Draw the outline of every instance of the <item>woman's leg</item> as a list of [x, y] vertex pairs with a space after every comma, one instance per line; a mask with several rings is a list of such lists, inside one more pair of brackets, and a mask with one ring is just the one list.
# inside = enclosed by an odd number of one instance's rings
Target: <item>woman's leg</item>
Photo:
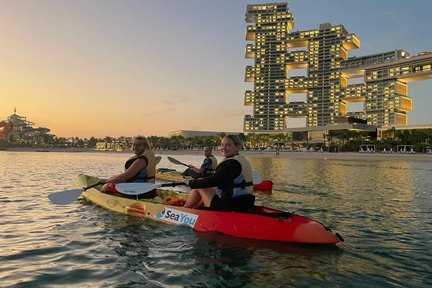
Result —
[[199, 208], [203, 206], [204, 206], [204, 204], [202, 200], [203, 199], [201, 199], [198, 204], [197, 204], [193, 207], [194, 209]]
[[184, 207], [190, 208], [194, 208], [201, 200], [201, 196], [198, 191], [198, 189], [192, 189], [187, 199], [185, 205], [184, 203]]
[[217, 189], [214, 187], [210, 188], [200, 189], [197, 189], [201, 197], [201, 199], [205, 207], [210, 207], [210, 204], [213, 198], [216, 194]]
[[212, 188], [198, 189], [192, 189], [188, 197], [184, 206], [185, 207], [189, 208], [193, 208], [201, 206], [202, 206], [203, 203], [205, 207], [210, 207], [211, 200], [212, 200], [216, 193], [217, 188], [213, 187]]

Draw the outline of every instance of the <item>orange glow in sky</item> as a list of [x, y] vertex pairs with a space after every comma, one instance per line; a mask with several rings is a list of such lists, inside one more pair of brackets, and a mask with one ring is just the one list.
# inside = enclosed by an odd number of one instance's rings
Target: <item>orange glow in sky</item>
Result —
[[[181, 130], [242, 131], [244, 114], [252, 114], [252, 107], [243, 107], [245, 90], [253, 88], [251, 83], [244, 83], [244, 69], [252, 62], [244, 58], [246, 24], [244, 18], [247, 4], [267, 3], [273, 1], [149, 1], [107, 1], [2, 0], [0, 4], [0, 34], [2, 38], [0, 45], [0, 120], [5, 120], [17, 107], [17, 114], [35, 123], [35, 127], [47, 127], [57, 136], [99, 137], [110, 136], [154, 135], [167, 136], [170, 131]], [[339, 1], [345, 5], [317, 1], [288, 1], [299, 31], [320, 27], [320, 23], [344, 24], [349, 32], [357, 35], [362, 44], [358, 56], [402, 48], [413, 54], [432, 49], [431, 36], [423, 39], [421, 35], [429, 35], [431, 1], [419, 1], [409, 5], [416, 8], [412, 11], [408, 9], [405, 1], [364, 1], [357, 10], [348, 5], [359, 1]], [[414, 111], [410, 114], [410, 124], [432, 123], [430, 116], [432, 80], [410, 86], [410, 94], [414, 99]], [[362, 13], [368, 13], [368, 21], [364, 21]], [[318, 6], [313, 12], [309, 9], [312, 4]], [[417, 31], [410, 34], [403, 31]]]

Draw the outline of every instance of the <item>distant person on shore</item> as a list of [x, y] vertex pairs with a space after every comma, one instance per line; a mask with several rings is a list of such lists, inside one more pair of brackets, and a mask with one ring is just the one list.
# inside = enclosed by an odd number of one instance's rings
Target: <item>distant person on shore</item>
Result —
[[[99, 183], [104, 184], [101, 191], [107, 192], [111, 192], [116, 193], [115, 186], [116, 183], [134, 182], [147, 182], [154, 183], [155, 181], [156, 161], [154, 152], [152, 151], [149, 143], [147, 139], [143, 136], [137, 136], [133, 138], [133, 143], [131, 149], [135, 155], [128, 159], [125, 163], [125, 171], [122, 173], [111, 177], [107, 179], [101, 179]], [[151, 197], [151, 193], [147, 193], [149, 197]]]
[[[227, 135], [222, 139], [221, 148], [221, 154], [226, 158], [217, 166], [214, 174], [204, 178], [192, 179], [185, 179], [184, 183], [192, 189], [184, 206], [190, 208], [197, 208], [202, 206], [209, 207], [215, 210], [230, 211], [234, 202], [231, 200], [243, 195], [250, 194], [253, 192], [252, 171], [249, 161], [243, 156], [238, 154], [241, 148], [241, 141], [239, 137], [235, 135]], [[251, 205], [248, 206], [253, 206], [254, 196]]]
[[204, 147], [204, 152], [205, 158], [202, 164], [199, 168], [189, 165], [189, 168], [185, 170], [182, 174], [182, 175], [186, 176], [190, 176], [193, 178], [207, 177], [213, 174], [214, 174], [216, 168], [218, 164], [217, 160], [212, 154], [212, 148], [208, 146]]

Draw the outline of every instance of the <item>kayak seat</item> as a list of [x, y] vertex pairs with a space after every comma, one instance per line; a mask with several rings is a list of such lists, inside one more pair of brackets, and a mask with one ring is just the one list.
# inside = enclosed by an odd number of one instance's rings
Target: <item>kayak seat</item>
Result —
[[236, 212], [249, 213], [253, 213], [255, 212], [254, 205], [255, 199], [255, 195], [250, 194], [246, 194], [236, 197], [232, 198], [232, 211]]
[[165, 173], [177, 171], [175, 169], [165, 168], [159, 168], [158, 167], [157, 172], [161, 173]]
[[255, 195], [248, 194], [243, 195], [227, 199], [220, 199], [219, 197], [215, 196], [211, 202], [210, 207], [202, 207], [206, 210], [211, 210], [231, 212], [251, 213], [255, 213], [255, 208], [254, 204], [255, 200]]

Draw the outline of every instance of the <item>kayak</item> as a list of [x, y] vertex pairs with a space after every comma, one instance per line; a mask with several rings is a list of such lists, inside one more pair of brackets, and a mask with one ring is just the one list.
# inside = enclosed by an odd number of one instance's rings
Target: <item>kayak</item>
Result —
[[[158, 168], [155, 176], [157, 180], [163, 181], [176, 182], [183, 181], [181, 180], [185, 177], [178, 171], [173, 169], [163, 168]], [[259, 183], [255, 184], [253, 184], [253, 190], [256, 192], [264, 192], [267, 194], [271, 194], [272, 192], [273, 182], [269, 180], [263, 180]]]
[[[334, 245], [343, 241], [342, 237], [320, 223], [306, 217], [262, 206], [253, 205], [254, 213], [216, 211], [205, 209], [194, 209], [183, 207], [187, 195], [175, 191], [157, 190], [155, 198], [145, 199], [133, 199], [102, 192], [96, 187], [85, 190], [82, 195], [84, 199], [107, 210], [173, 225], [186, 225], [197, 231], [204, 232], [217, 232], [235, 237], [283, 242], [328, 245]], [[85, 175], [79, 175], [76, 183], [79, 188], [88, 187], [99, 182], [99, 178]], [[255, 196], [250, 194], [248, 196]]]

